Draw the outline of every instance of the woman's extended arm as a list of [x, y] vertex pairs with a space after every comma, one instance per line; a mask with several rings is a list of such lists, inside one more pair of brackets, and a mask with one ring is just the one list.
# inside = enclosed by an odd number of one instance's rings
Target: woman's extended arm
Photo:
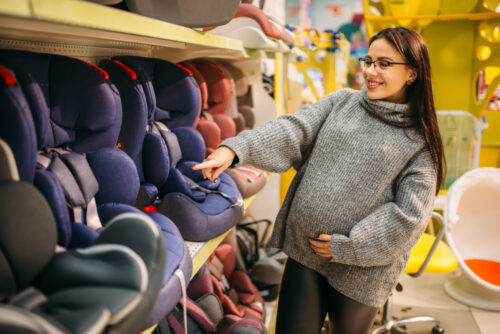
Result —
[[201, 169], [206, 177], [215, 179], [224, 170], [231, 165], [235, 156], [241, 164], [251, 164], [258, 168], [275, 172], [284, 172], [292, 166], [296, 167], [300, 166], [304, 155], [311, 147], [321, 126], [332, 110], [334, 104], [345, 97], [348, 92], [344, 90], [340, 90], [329, 95], [314, 104], [307, 106], [297, 113], [283, 116], [271, 121], [256, 129], [244, 131], [237, 135], [222, 142], [218, 149], [207, 157], [204, 162], [193, 167], [195, 169]]

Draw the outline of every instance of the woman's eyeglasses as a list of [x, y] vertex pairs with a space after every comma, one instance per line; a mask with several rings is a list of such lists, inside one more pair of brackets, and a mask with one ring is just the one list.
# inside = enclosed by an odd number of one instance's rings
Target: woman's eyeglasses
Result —
[[358, 60], [360, 64], [362, 69], [365, 70], [371, 67], [371, 65], [374, 65], [376, 71], [381, 72], [383, 72], [390, 68], [393, 65], [411, 65], [408, 63], [397, 62], [393, 62], [386, 60], [374, 60], [366, 58], [358, 58]]

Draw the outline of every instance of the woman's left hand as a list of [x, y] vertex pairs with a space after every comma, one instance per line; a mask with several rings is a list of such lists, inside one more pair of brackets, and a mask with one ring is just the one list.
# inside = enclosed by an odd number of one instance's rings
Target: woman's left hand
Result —
[[[316, 239], [310, 238], [309, 237], [309, 242], [311, 247], [316, 254], [322, 257], [329, 258], [333, 257], [332, 256], [330, 245], [331, 241], [331, 235], [324, 234], [320, 234]], [[330, 263], [333, 263], [335, 261], [331, 260], [330, 259]]]

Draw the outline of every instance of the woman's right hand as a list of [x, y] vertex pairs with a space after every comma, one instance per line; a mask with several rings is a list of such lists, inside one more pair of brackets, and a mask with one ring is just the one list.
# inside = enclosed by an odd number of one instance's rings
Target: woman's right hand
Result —
[[204, 177], [209, 179], [214, 182], [215, 182], [218, 177], [225, 170], [231, 165], [234, 159], [236, 154], [233, 150], [226, 146], [221, 146], [213, 152], [205, 159], [200, 163], [192, 167], [193, 170], [201, 170]]

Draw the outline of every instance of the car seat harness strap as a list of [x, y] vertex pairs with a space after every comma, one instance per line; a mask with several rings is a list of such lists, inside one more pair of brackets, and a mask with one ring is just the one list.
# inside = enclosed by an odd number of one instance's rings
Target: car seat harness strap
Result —
[[98, 214], [95, 196], [99, 189], [98, 183], [86, 158], [83, 154], [76, 153], [66, 149], [58, 148], [47, 148], [38, 152], [37, 159], [37, 164], [38, 168], [47, 170], [54, 174], [59, 181], [63, 189], [67, 204], [73, 210], [73, 218], [76, 223], [84, 223], [84, 212], [86, 225], [95, 230], [102, 227]]
[[[163, 122], [153, 121], [148, 124], [147, 128], [147, 132], [156, 134], [162, 137], [166, 144], [168, 149], [171, 167], [175, 168], [182, 157], [181, 149], [177, 137]], [[208, 194], [218, 194], [226, 199], [234, 206], [240, 206], [244, 204], [241, 196], [233, 197], [223, 192], [217, 190], [209, 189], [200, 185], [182, 173], [182, 176], [188, 186], [192, 190], [199, 191]]]

